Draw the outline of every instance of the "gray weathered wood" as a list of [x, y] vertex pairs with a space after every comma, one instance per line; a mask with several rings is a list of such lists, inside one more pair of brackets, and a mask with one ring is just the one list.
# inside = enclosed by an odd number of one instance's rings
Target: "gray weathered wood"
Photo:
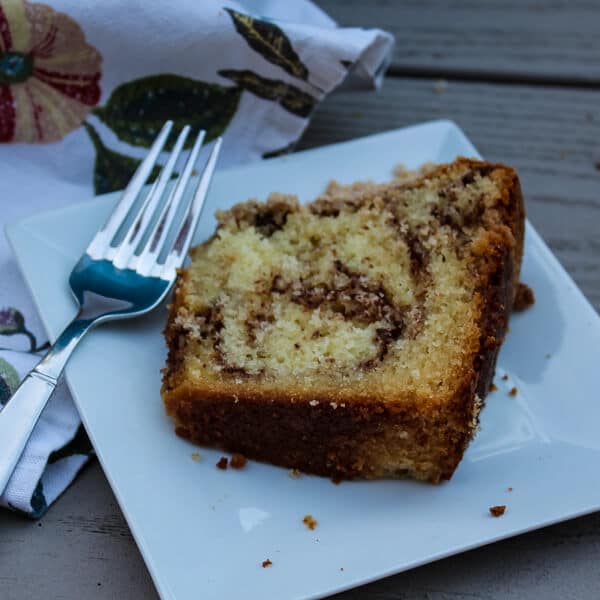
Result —
[[318, 4], [343, 26], [377, 26], [389, 31], [397, 37], [392, 67], [396, 74], [409, 75], [413, 73], [432, 76], [440, 74], [496, 79], [566, 82], [585, 84], [600, 82], [600, 27], [597, 2], [592, 0], [389, 0], [319, 0]]
[[458, 124], [487, 159], [505, 162], [516, 167], [520, 173], [529, 218], [595, 307], [600, 308], [600, 91], [518, 85], [450, 82], [443, 86], [436, 80], [392, 78], [378, 93], [362, 92], [339, 93], [330, 98], [321, 106], [299, 147], [305, 148], [348, 139], [436, 118], [450, 118]]

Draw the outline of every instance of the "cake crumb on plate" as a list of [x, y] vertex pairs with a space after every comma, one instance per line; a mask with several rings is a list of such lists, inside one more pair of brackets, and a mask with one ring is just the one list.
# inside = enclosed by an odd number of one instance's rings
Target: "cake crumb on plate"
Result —
[[222, 456], [216, 464], [217, 469], [226, 470], [228, 466], [228, 459], [224, 456]]
[[492, 516], [497, 517], [504, 515], [506, 509], [506, 505], [497, 505], [489, 508], [489, 510]]
[[262, 567], [265, 568], [269, 567], [273, 564], [271, 560], [269, 559], [267, 559], [262, 562]]
[[313, 530], [315, 529], [318, 524], [318, 522], [311, 516], [313, 515], [307, 515], [303, 518], [303, 522], [307, 527], [308, 529]]
[[242, 469], [246, 466], [247, 462], [247, 458], [243, 455], [239, 453], [234, 453], [230, 460], [230, 466], [234, 469]]

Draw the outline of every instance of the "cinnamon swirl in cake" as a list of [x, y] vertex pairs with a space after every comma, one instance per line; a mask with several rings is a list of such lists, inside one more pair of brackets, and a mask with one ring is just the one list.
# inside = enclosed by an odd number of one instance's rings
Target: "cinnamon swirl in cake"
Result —
[[517, 173], [506, 166], [462, 158], [450, 164], [429, 168], [420, 175], [383, 184], [330, 185], [322, 196], [302, 206], [293, 195], [272, 194], [266, 202], [249, 201], [217, 215], [219, 226], [211, 239], [191, 251], [191, 264], [180, 272], [165, 332], [169, 351], [161, 395], [178, 434], [201, 445], [214, 446], [258, 460], [338, 479], [410, 476], [434, 482], [450, 478], [475, 431], [514, 300], [523, 249], [524, 211]]

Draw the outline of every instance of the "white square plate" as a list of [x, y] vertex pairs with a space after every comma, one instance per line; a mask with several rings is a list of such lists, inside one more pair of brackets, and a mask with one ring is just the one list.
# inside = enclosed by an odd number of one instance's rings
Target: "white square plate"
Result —
[[[159, 393], [160, 373], [166, 354], [161, 332], [167, 315], [163, 307], [147, 318], [100, 327], [85, 339], [67, 368], [68, 382], [88, 432], [162, 598], [200, 598], [307, 598], [327, 595], [449, 555], [600, 508], [600, 407], [596, 372], [600, 335], [600, 319], [530, 225], [527, 230], [523, 278], [535, 290], [537, 301], [532, 308], [513, 317], [510, 332], [501, 352], [496, 380], [499, 389], [489, 395], [481, 420], [481, 429], [451, 481], [437, 486], [409, 481], [348, 482], [337, 485], [318, 477], [289, 478], [287, 470], [252, 462], [241, 472], [214, 468], [221, 452], [200, 449], [204, 460], [195, 463], [190, 454], [198, 449], [174, 435], [172, 423], [166, 418]], [[476, 150], [453, 123], [438, 121], [217, 173], [196, 239], [205, 239], [214, 229], [213, 211], [252, 196], [263, 199], [271, 191], [292, 192], [305, 201], [317, 195], [332, 177], [343, 183], [361, 179], [387, 180], [398, 162], [413, 168], [426, 161], [449, 162], [458, 155], [477, 156]], [[113, 194], [61, 210], [38, 215], [8, 227], [8, 235], [51, 338], [55, 337], [75, 311], [67, 283], [70, 269], [117, 199]], [[489, 506], [507, 504], [503, 518], [490, 517]], [[309, 513], [319, 522], [312, 532], [301, 521]], [[274, 563], [267, 569], [260, 564], [268, 558]], [[507, 393], [515, 385], [519, 393], [514, 397]]]

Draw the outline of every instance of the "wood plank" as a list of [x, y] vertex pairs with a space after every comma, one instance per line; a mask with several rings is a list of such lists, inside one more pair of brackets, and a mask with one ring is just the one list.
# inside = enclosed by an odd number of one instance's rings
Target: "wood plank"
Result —
[[333, 95], [319, 109], [298, 147], [306, 148], [357, 137], [437, 118], [450, 118], [458, 124], [486, 158], [515, 166], [520, 174], [530, 220], [595, 307], [600, 310], [600, 149], [600, 91], [516, 85], [448, 82], [443, 94], [437, 80], [388, 78], [380, 92], [346, 92]]
[[600, 3], [593, 0], [431, 0], [373, 0], [367, 3], [360, 0], [318, 0], [318, 4], [342, 26], [380, 27], [395, 35], [396, 41], [391, 73], [410, 76], [418, 73], [432, 76], [461, 77], [588, 84], [600, 82]]

